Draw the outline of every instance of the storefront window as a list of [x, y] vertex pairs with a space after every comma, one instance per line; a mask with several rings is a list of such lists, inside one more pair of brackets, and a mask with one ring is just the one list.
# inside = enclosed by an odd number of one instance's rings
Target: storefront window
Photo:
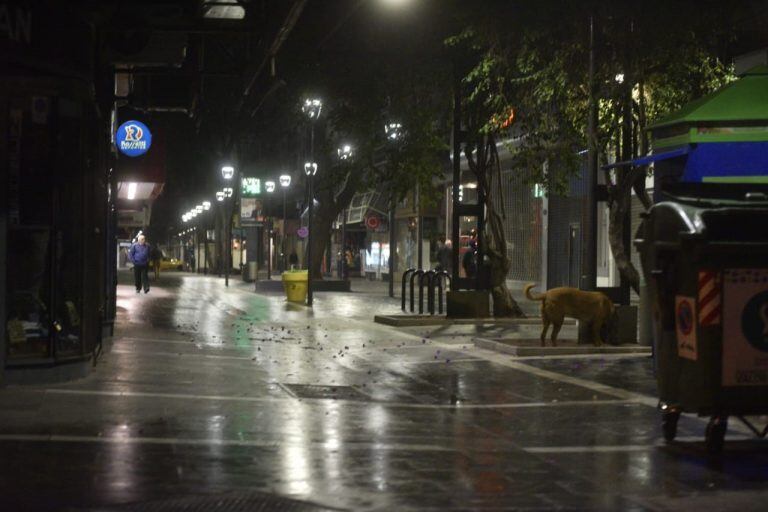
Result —
[[58, 142], [62, 133], [71, 134], [75, 142], [81, 134], [83, 112], [80, 104], [63, 98], [49, 101], [51, 116], [56, 115], [56, 123], [32, 119], [27, 109], [32, 99], [24, 94], [10, 98], [11, 116], [19, 126], [13, 130], [20, 138], [12, 144], [16, 164], [8, 199], [14, 206], [8, 237], [6, 298], [8, 306], [6, 325], [8, 362], [35, 362], [40, 359], [63, 358], [84, 355], [82, 330], [84, 281], [86, 268], [98, 268], [102, 254], [84, 254], [86, 232], [83, 211], [85, 205], [84, 196], [83, 145], [78, 143], [63, 144]]

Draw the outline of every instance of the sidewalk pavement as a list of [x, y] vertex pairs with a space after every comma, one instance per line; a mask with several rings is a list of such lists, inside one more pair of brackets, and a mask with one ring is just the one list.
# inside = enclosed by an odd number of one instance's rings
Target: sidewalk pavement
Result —
[[710, 466], [702, 444], [704, 422], [688, 415], [679, 420], [680, 443], [665, 448], [661, 439], [651, 362], [647, 357], [513, 357], [475, 348], [463, 332], [398, 329], [372, 323], [373, 314], [397, 313], [400, 304], [376, 289], [342, 293], [317, 293], [314, 308], [286, 303], [280, 294], [254, 294], [247, 285], [224, 286], [220, 278], [166, 272], [145, 296], [122, 284], [118, 289], [118, 332], [111, 351], [103, 356], [89, 378], [61, 385], [0, 389], [0, 496], [6, 510], [167, 510], [156, 503], [165, 500], [210, 509], [211, 499], [257, 510], [270, 500], [270, 509], [379, 511], [468, 510], [761, 510], [768, 493], [764, 486], [768, 455], [765, 443], [752, 441], [734, 428], [729, 435], [729, 448], [720, 466]]

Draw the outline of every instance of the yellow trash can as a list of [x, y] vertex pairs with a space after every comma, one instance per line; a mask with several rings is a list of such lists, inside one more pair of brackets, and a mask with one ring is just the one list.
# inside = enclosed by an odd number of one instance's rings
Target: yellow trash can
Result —
[[308, 289], [308, 270], [294, 270], [292, 271], [285, 271], [282, 275], [282, 280], [287, 299], [289, 302], [305, 303]]

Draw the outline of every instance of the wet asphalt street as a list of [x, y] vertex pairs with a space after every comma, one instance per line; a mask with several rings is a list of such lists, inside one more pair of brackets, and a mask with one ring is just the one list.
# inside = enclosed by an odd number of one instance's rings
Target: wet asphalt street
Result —
[[[238, 281], [226, 290], [222, 279], [167, 272], [148, 295], [137, 295], [130, 286], [119, 285], [117, 336], [89, 378], [64, 384], [0, 388], [0, 510], [350, 510], [359, 511], [452, 510], [765, 510], [768, 506], [768, 443], [753, 440], [732, 421], [724, 454], [718, 460], [707, 457], [702, 441], [706, 421], [691, 417], [681, 418], [677, 443], [665, 447], [660, 431], [651, 361], [647, 356], [538, 357], [518, 358], [473, 347], [472, 337], [491, 328], [467, 326], [398, 329], [372, 323], [373, 314], [397, 314], [400, 304], [381, 293], [316, 293], [314, 310], [286, 303], [281, 295], [256, 294]], [[510, 329], [508, 336], [536, 337], [538, 326]]]

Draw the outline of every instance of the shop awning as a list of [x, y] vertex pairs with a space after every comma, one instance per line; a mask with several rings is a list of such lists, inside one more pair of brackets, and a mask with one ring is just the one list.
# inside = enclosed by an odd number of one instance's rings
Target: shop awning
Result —
[[669, 151], [647, 155], [630, 161], [617, 162], [602, 167], [605, 169], [611, 169], [619, 167], [632, 166], [645, 166], [658, 161], [661, 161], [684, 156], [690, 153], [692, 149], [692, 145], [688, 145]]

